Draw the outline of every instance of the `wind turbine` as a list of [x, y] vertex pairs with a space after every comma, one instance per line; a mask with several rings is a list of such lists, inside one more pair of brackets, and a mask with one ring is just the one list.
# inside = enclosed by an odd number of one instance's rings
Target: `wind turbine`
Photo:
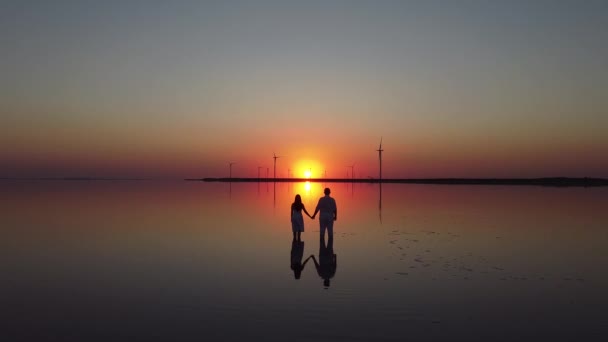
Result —
[[382, 182], [382, 152], [384, 151], [382, 148], [382, 138], [381, 136], [380, 146], [379, 144], [379, 149], [377, 150], [379, 153], [379, 181]]
[[235, 162], [229, 162], [229, 177], [231, 180], [232, 176], [232, 165], [237, 163]]
[[354, 179], [354, 169], [355, 163], [354, 163], [351, 165], [346, 166], [351, 168], [351, 179]]
[[260, 170], [264, 168], [260, 166], [258, 166], [258, 181], [260, 178]]
[[276, 161], [279, 157], [280, 158], [285, 156], [277, 156], [273, 151], [274, 167], [274, 179], [276, 179]]

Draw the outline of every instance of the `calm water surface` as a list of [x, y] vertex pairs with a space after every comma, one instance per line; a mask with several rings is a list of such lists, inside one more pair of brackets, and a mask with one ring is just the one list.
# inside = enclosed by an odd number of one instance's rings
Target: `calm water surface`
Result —
[[[600, 340], [608, 337], [608, 189], [487, 186], [379, 185], [363, 184], [273, 183], [123, 182], [0, 181], [1, 243], [0, 321], [6, 341], [241, 340], [248, 339], [290, 341], [515, 340]], [[311, 260], [297, 280], [291, 268], [292, 238], [288, 209], [298, 193], [311, 214], [325, 185], [330, 187], [339, 207], [332, 248], [337, 260], [337, 271], [326, 287]], [[303, 257], [321, 254], [318, 222], [305, 218]]]

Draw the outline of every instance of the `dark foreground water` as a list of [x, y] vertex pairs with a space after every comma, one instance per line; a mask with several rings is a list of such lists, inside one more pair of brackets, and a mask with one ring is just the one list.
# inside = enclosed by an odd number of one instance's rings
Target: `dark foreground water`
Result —
[[[184, 182], [119, 182], [1, 181], [0, 318], [2, 341], [183, 341], [240, 341], [244, 340], [279, 341], [530, 340], [601, 340], [608, 337], [608, 188], [563, 188], [482, 186], [383, 185], [361, 184], [239, 184]], [[307, 219], [303, 245], [293, 245], [288, 210], [295, 194], [300, 193], [307, 208], [312, 211], [325, 186], [331, 187], [339, 212], [331, 251], [320, 243], [318, 222]], [[326, 287], [311, 258], [297, 280], [290, 266], [292, 251], [305, 259], [312, 254], [317, 261], [335, 253], [337, 268]]]

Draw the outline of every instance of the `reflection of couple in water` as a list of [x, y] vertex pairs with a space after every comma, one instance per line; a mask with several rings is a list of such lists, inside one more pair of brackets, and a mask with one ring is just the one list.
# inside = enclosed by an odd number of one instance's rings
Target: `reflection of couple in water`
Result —
[[312, 254], [302, 262], [304, 251], [304, 242], [299, 240], [292, 240], [291, 259], [291, 269], [293, 270], [295, 279], [300, 279], [303, 270], [307, 262], [312, 259], [315, 265], [318, 274], [324, 281], [324, 287], [330, 287], [330, 279], [334, 277], [337, 267], [337, 256], [334, 252], [333, 247], [333, 237], [330, 236], [326, 244], [324, 235], [320, 237], [319, 257], [318, 261]]
[[[337, 217], [337, 208], [335, 200], [330, 196], [330, 188], [324, 190], [325, 196], [319, 199], [318, 203], [312, 216], [307, 211], [303, 203], [299, 194], [295, 196], [295, 200], [291, 207], [290, 213], [291, 217], [293, 236], [291, 255], [291, 268], [294, 272], [294, 278], [299, 279], [302, 271], [308, 261], [312, 258], [319, 276], [324, 279], [324, 287], [330, 286], [330, 280], [335, 274], [337, 266], [337, 257], [333, 250], [333, 224]], [[303, 263], [304, 243], [301, 239], [301, 233], [304, 232], [304, 225], [302, 211], [313, 220], [318, 212], [320, 212], [319, 222], [320, 226], [320, 238], [319, 259], [318, 262], [314, 255], [310, 255]], [[326, 229], [328, 233], [328, 241], [326, 245], [325, 241], [325, 233]]]

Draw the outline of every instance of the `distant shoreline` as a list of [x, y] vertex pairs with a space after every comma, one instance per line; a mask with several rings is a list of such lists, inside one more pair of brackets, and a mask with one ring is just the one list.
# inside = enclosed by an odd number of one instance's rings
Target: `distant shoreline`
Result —
[[608, 186], [608, 179], [598, 178], [547, 177], [539, 178], [406, 178], [402, 179], [398, 178], [389, 178], [380, 180], [371, 178], [312, 178], [308, 179], [300, 178], [230, 178], [226, 177], [212, 178], [163, 179], [145, 178], [122, 178], [68, 177], [52, 177], [20, 178], [0, 177], [0, 180], [27, 181], [142, 181], [184, 181], [242, 183], [296, 183], [300, 182], [351, 183], [361, 183], [376, 184], [380, 183], [395, 184], [418, 184], [441, 185], [499, 185], [538, 186], [561, 187], [599, 187]]
[[417, 184], [456, 185], [517, 185], [540, 186], [567, 187], [589, 187], [608, 186], [608, 179], [595, 178], [544, 177], [546, 178], [427, 178], [405, 179], [369, 179], [325, 178], [313, 178], [309, 179], [295, 178], [209, 178], [194, 179], [196, 178], [184, 179], [188, 181], [219, 182], [305, 182], [350, 183], [384, 183]]
[[98, 177], [26, 177], [22, 178], [0, 177], [0, 180], [6, 180], [29, 181], [139, 181], [156, 180], [158, 179], [140, 178], [106, 178], [102, 177], [96, 178]]

